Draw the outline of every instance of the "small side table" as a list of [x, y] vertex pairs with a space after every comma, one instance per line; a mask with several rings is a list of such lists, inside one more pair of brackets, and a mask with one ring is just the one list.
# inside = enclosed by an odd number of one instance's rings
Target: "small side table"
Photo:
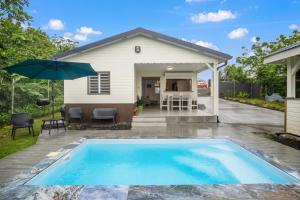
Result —
[[41, 126], [41, 132], [39, 133], [42, 133], [42, 131], [48, 129], [49, 131], [49, 135], [51, 135], [51, 129], [56, 129], [58, 133], [59, 132], [59, 128], [63, 127], [66, 132], [66, 128], [65, 121], [61, 118], [59, 119], [43, 119], [42, 122], [43, 122]]

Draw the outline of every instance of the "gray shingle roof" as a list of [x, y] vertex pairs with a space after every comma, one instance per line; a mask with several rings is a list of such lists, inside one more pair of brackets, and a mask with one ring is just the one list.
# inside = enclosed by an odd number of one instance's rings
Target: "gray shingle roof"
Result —
[[232, 58], [233, 57], [228, 54], [227, 54], [208, 48], [201, 46], [188, 42], [172, 37], [159, 33], [155, 32], [142, 28], [138, 28], [113, 36], [85, 45], [81, 46], [65, 52], [56, 55], [52, 58], [57, 59], [61, 58], [75, 54], [95, 48], [107, 45], [120, 40], [125, 39], [136, 36], [141, 35], [148, 37], [168, 43], [172, 44], [193, 50], [201, 54], [203, 54], [217, 58], [226, 61]]
[[295, 48], [300, 47], [300, 41], [298, 42], [297, 42], [291, 45], [278, 50], [269, 54], [270, 55], [265, 56], [265, 58], [278, 54], [284, 52]]

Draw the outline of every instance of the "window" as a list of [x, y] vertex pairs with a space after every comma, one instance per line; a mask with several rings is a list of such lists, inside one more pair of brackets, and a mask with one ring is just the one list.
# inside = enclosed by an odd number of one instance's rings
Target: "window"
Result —
[[167, 79], [166, 82], [166, 91], [191, 91], [192, 89], [192, 80], [190, 79]]
[[99, 94], [108, 95], [110, 94], [110, 72], [98, 72], [98, 75], [94, 76], [89, 76], [88, 79], [88, 94], [91, 95], [95, 95]]

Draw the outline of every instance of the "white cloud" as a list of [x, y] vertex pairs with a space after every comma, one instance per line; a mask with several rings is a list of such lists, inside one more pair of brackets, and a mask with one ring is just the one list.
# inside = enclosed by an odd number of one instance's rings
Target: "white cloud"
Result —
[[47, 25], [43, 27], [45, 28], [44, 29], [59, 30], [63, 30], [64, 28], [64, 24], [61, 20], [57, 19], [50, 19]]
[[85, 42], [83, 41], [88, 41], [87, 35], [81, 34], [75, 34], [73, 38], [74, 38], [74, 40], [80, 41]]
[[63, 35], [63, 38], [73, 40], [72, 38], [73, 34], [74, 33], [69, 32], [65, 32]]
[[253, 43], [257, 43], [258, 42], [256, 38], [258, 37], [254, 36], [251, 38], [251, 42]]
[[198, 40], [190, 40], [183, 38], [182, 39], [182, 40], [196, 44], [200, 46], [206, 47], [211, 49], [218, 50], [220, 49], [217, 47], [217, 46], [210, 42]]
[[199, 42], [198, 40], [195, 44], [205, 47], [216, 50], [219, 50], [219, 48], [215, 45], [212, 43], [204, 41], [199, 40]]
[[288, 26], [289, 29], [294, 30], [298, 30], [299, 29], [298, 25], [294, 24], [292, 24]]
[[84, 26], [83, 26], [78, 29], [77, 30], [78, 33], [80, 34], [87, 35], [92, 34], [99, 35], [103, 33], [101, 31], [97, 31], [90, 27]]
[[244, 37], [250, 32], [245, 28], [240, 28], [236, 29], [232, 31], [228, 34], [228, 37], [231, 39], [239, 39]]
[[217, 22], [223, 21], [228, 19], [232, 19], [236, 18], [236, 15], [230, 11], [228, 10], [218, 10], [218, 12], [201, 13], [192, 15], [190, 18], [192, 22], [197, 23]]
[[184, 0], [188, 3], [192, 3], [195, 2], [200, 3], [205, 2], [212, 1], [214, 0]]

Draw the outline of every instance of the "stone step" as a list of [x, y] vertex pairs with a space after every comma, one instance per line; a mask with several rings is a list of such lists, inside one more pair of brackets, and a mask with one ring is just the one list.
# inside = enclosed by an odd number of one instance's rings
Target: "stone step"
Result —
[[166, 118], [164, 117], [133, 117], [133, 121], [131, 122], [166, 122]]
[[151, 127], [166, 127], [167, 125], [167, 123], [165, 122], [132, 122], [132, 126], [133, 128], [136, 127], [148, 127], [146, 126]]

